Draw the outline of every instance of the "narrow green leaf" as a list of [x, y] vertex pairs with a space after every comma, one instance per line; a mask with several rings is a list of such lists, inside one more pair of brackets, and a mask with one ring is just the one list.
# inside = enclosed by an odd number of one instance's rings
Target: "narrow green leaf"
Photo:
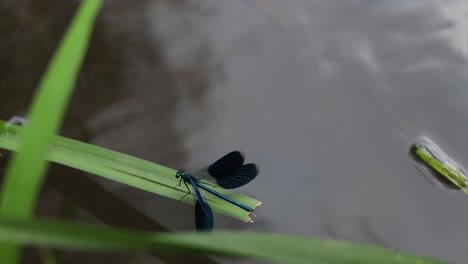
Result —
[[[47, 163], [44, 159], [50, 141], [60, 126], [64, 111], [71, 93], [87, 48], [94, 21], [102, 4], [102, 0], [85, 0], [80, 7], [50, 64], [41, 82], [30, 111], [30, 116], [23, 140], [7, 169], [6, 178], [2, 187], [0, 203], [0, 215], [22, 219], [26, 219], [32, 216], [37, 196], [43, 179], [43, 175], [47, 167]], [[18, 255], [17, 249], [13, 247], [4, 246], [0, 248], [0, 263], [15, 263]]]
[[[186, 187], [183, 184], [179, 186], [179, 179], [175, 178], [176, 170], [128, 155], [93, 145], [70, 139], [58, 136], [54, 136], [50, 145], [46, 158], [51, 161], [81, 170], [125, 184], [153, 193], [190, 204], [194, 204], [194, 198], [193, 193], [188, 195]], [[207, 202], [212, 206], [213, 210], [231, 217], [244, 221], [251, 221], [250, 213], [236, 206], [222, 200], [213, 195], [204, 192], [203, 194]], [[0, 120], [0, 148], [16, 151], [21, 141], [22, 127], [5, 123], [5, 121]], [[215, 186], [209, 186], [219, 192], [235, 200], [254, 208], [261, 203], [257, 200], [252, 198], [238, 193]]]
[[57, 260], [53, 252], [50, 248], [46, 248], [43, 247], [39, 248], [39, 253], [41, 260], [42, 264], [57, 264]]
[[297, 236], [266, 233], [228, 231], [208, 233], [184, 233], [162, 234], [103, 227], [52, 220], [23, 221], [0, 219], [0, 241], [5, 241], [23, 244], [80, 250], [114, 250], [125, 251], [136, 250], [143, 251], [156, 250], [174, 254], [200, 254], [205, 253], [224, 256], [236, 256], [291, 264], [302, 263], [368, 264], [440, 264], [445, 262], [432, 259], [421, 257], [373, 246], [334, 240], [321, 240]]

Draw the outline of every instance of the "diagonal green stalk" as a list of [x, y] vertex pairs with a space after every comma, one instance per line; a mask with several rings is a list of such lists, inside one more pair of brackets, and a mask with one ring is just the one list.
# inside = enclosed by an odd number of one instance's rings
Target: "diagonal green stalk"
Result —
[[[0, 216], [5, 217], [12, 217], [20, 219], [27, 219], [32, 217], [37, 197], [43, 178], [44, 173], [47, 167], [47, 163], [44, 158], [53, 135], [58, 131], [67, 104], [75, 83], [82, 62], [86, 51], [95, 19], [102, 4], [102, 0], [85, 0], [80, 6], [76, 15], [73, 19], [70, 26], [58, 48], [46, 72], [41, 81], [30, 111], [29, 126], [25, 129], [23, 140], [18, 147], [18, 151], [7, 168], [6, 178], [3, 184], [0, 198]], [[18, 258], [18, 249], [7, 245], [0, 245], [0, 263], [16, 263]]]
[[[189, 196], [186, 188], [183, 184], [179, 187], [179, 179], [175, 178], [176, 170], [128, 155], [93, 145], [59, 136], [54, 136], [47, 152], [46, 159], [61, 164], [81, 170], [103, 177], [147, 191], [173, 199], [192, 204], [194, 203], [193, 193]], [[243, 221], [251, 221], [250, 217], [250, 213], [236, 206], [226, 202], [213, 195], [204, 192], [203, 194], [207, 201], [215, 211]], [[16, 151], [19, 146], [24, 128], [15, 125], [9, 124], [4, 121], [0, 120], [0, 148]], [[235, 200], [254, 208], [261, 203], [257, 200], [235, 192], [214, 186], [209, 186], [217, 191]]]
[[211, 254], [225, 256], [236, 256], [280, 263], [298, 264], [321, 263], [348, 264], [377, 264], [442, 264], [442, 261], [421, 257], [373, 246], [336, 240], [321, 240], [298, 236], [268, 233], [229, 231], [206, 233], [180, 233], [166, 234], [135, 231], [117, 228], [111, 228], [52, 220], [21, 221], [15, 220], [0, 219], [0, 241], [9, 241], [22, 244], [71, 249], [94, 250], [133, 251], [147, 251], [156, 250], [179, 255], [184, 254]]

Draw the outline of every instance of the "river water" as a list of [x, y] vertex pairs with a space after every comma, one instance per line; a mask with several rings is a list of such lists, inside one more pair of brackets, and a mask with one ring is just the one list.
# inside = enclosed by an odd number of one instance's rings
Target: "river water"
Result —
[[[257, 210], [254, 224], [243, 223], [217, 215], [215, 228], [266, 231], [341, 239], [374, 244], [458, 263], [468, 263], [468, 201], [466, 197], [439, 191], [411, 163], [408, 157], [409, 145], [423, 135], [431, 138], [462, 166], [468, 166], [468, 1], [460, 0], [206, 0], [180, 3], [172, 1], [146, 1], [130, 6], [122, 0], [107, 4], [101, 18], [106, 23], [103, 30], [109, 41], [101, 40], [91, 48], [90, 60], [73, 99], [68, 119], [70, 132], [79, 121], [92, 142], [173, 167], [199, 168], [233, 149], [244, 150], [247, 160], [261, 165], [259, 178], [239, 190], [264, 202]], [[105, 186], [171, 229], [193, 230], [193, 208], [173, 201], [169, 201], [117, 184], [100, 181]], [[121, 66], [118, 70], [109, 69], [114, 65]]]

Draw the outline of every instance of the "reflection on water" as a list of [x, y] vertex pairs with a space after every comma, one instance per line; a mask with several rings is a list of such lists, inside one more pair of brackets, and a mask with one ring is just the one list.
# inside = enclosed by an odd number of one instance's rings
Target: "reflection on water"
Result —
[[[209, 40], [214, 58], [221, 61], [224, 77], [210, 92], [203, 103], [209, 116], [205, 125], [184, 132], [185, 143], [190, 155], [190, 166], [196, 167], [228, 150], [243, 149], [259, 163], [263, 170], [256, 181], [242, 190], [264, 202], [256, 214], [262, 223], [247, 226], [230, 222], [217, 223], [223, 227], [273, 231], [333, 237], [377, 244], [462, 263], [468, 259], [464, 249], [468, 247], [466, 232], [467, 215], [464, 211], [465, 197], [447, 195], [424, 181], [407, 157], [408, 146], [421, 135], [428, 135], [439, 143], [463, 165], [468, 161], [467, 111], [466, 62], [466, 21], [466, 1], [439, 1], [403, 0], [396, 1], [255, 1], [256, 8], [245, 1], [205, 1], [216, 12], [195, 21], [193, 27], [199, 27], [200, 32], [195, 41], [202, 36]], [[178, 120], [195, 120], [188, 109], [179, 108]], [[160, 28], [166, 18], [162, 15], [156, 19]], [[177, 20], [171, 12], [165, 12], [168, 19]], [[188, 54], [181, 54], [175, 61], [187, 59]], [[276, 19], [275, 24], [265, 18], [265, 14]], [[192, 42], [186, 42], [178, 46], [189, 47]], [[197, 106], [197, 114], [204, 108]]]

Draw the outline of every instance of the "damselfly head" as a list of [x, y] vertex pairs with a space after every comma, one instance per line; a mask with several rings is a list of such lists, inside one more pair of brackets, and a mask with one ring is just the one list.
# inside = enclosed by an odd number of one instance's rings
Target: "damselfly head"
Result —
[[185, 175], [185, 169], [179, 169], [176, 174], [175, 177], [178, 179], [184, 175]]

